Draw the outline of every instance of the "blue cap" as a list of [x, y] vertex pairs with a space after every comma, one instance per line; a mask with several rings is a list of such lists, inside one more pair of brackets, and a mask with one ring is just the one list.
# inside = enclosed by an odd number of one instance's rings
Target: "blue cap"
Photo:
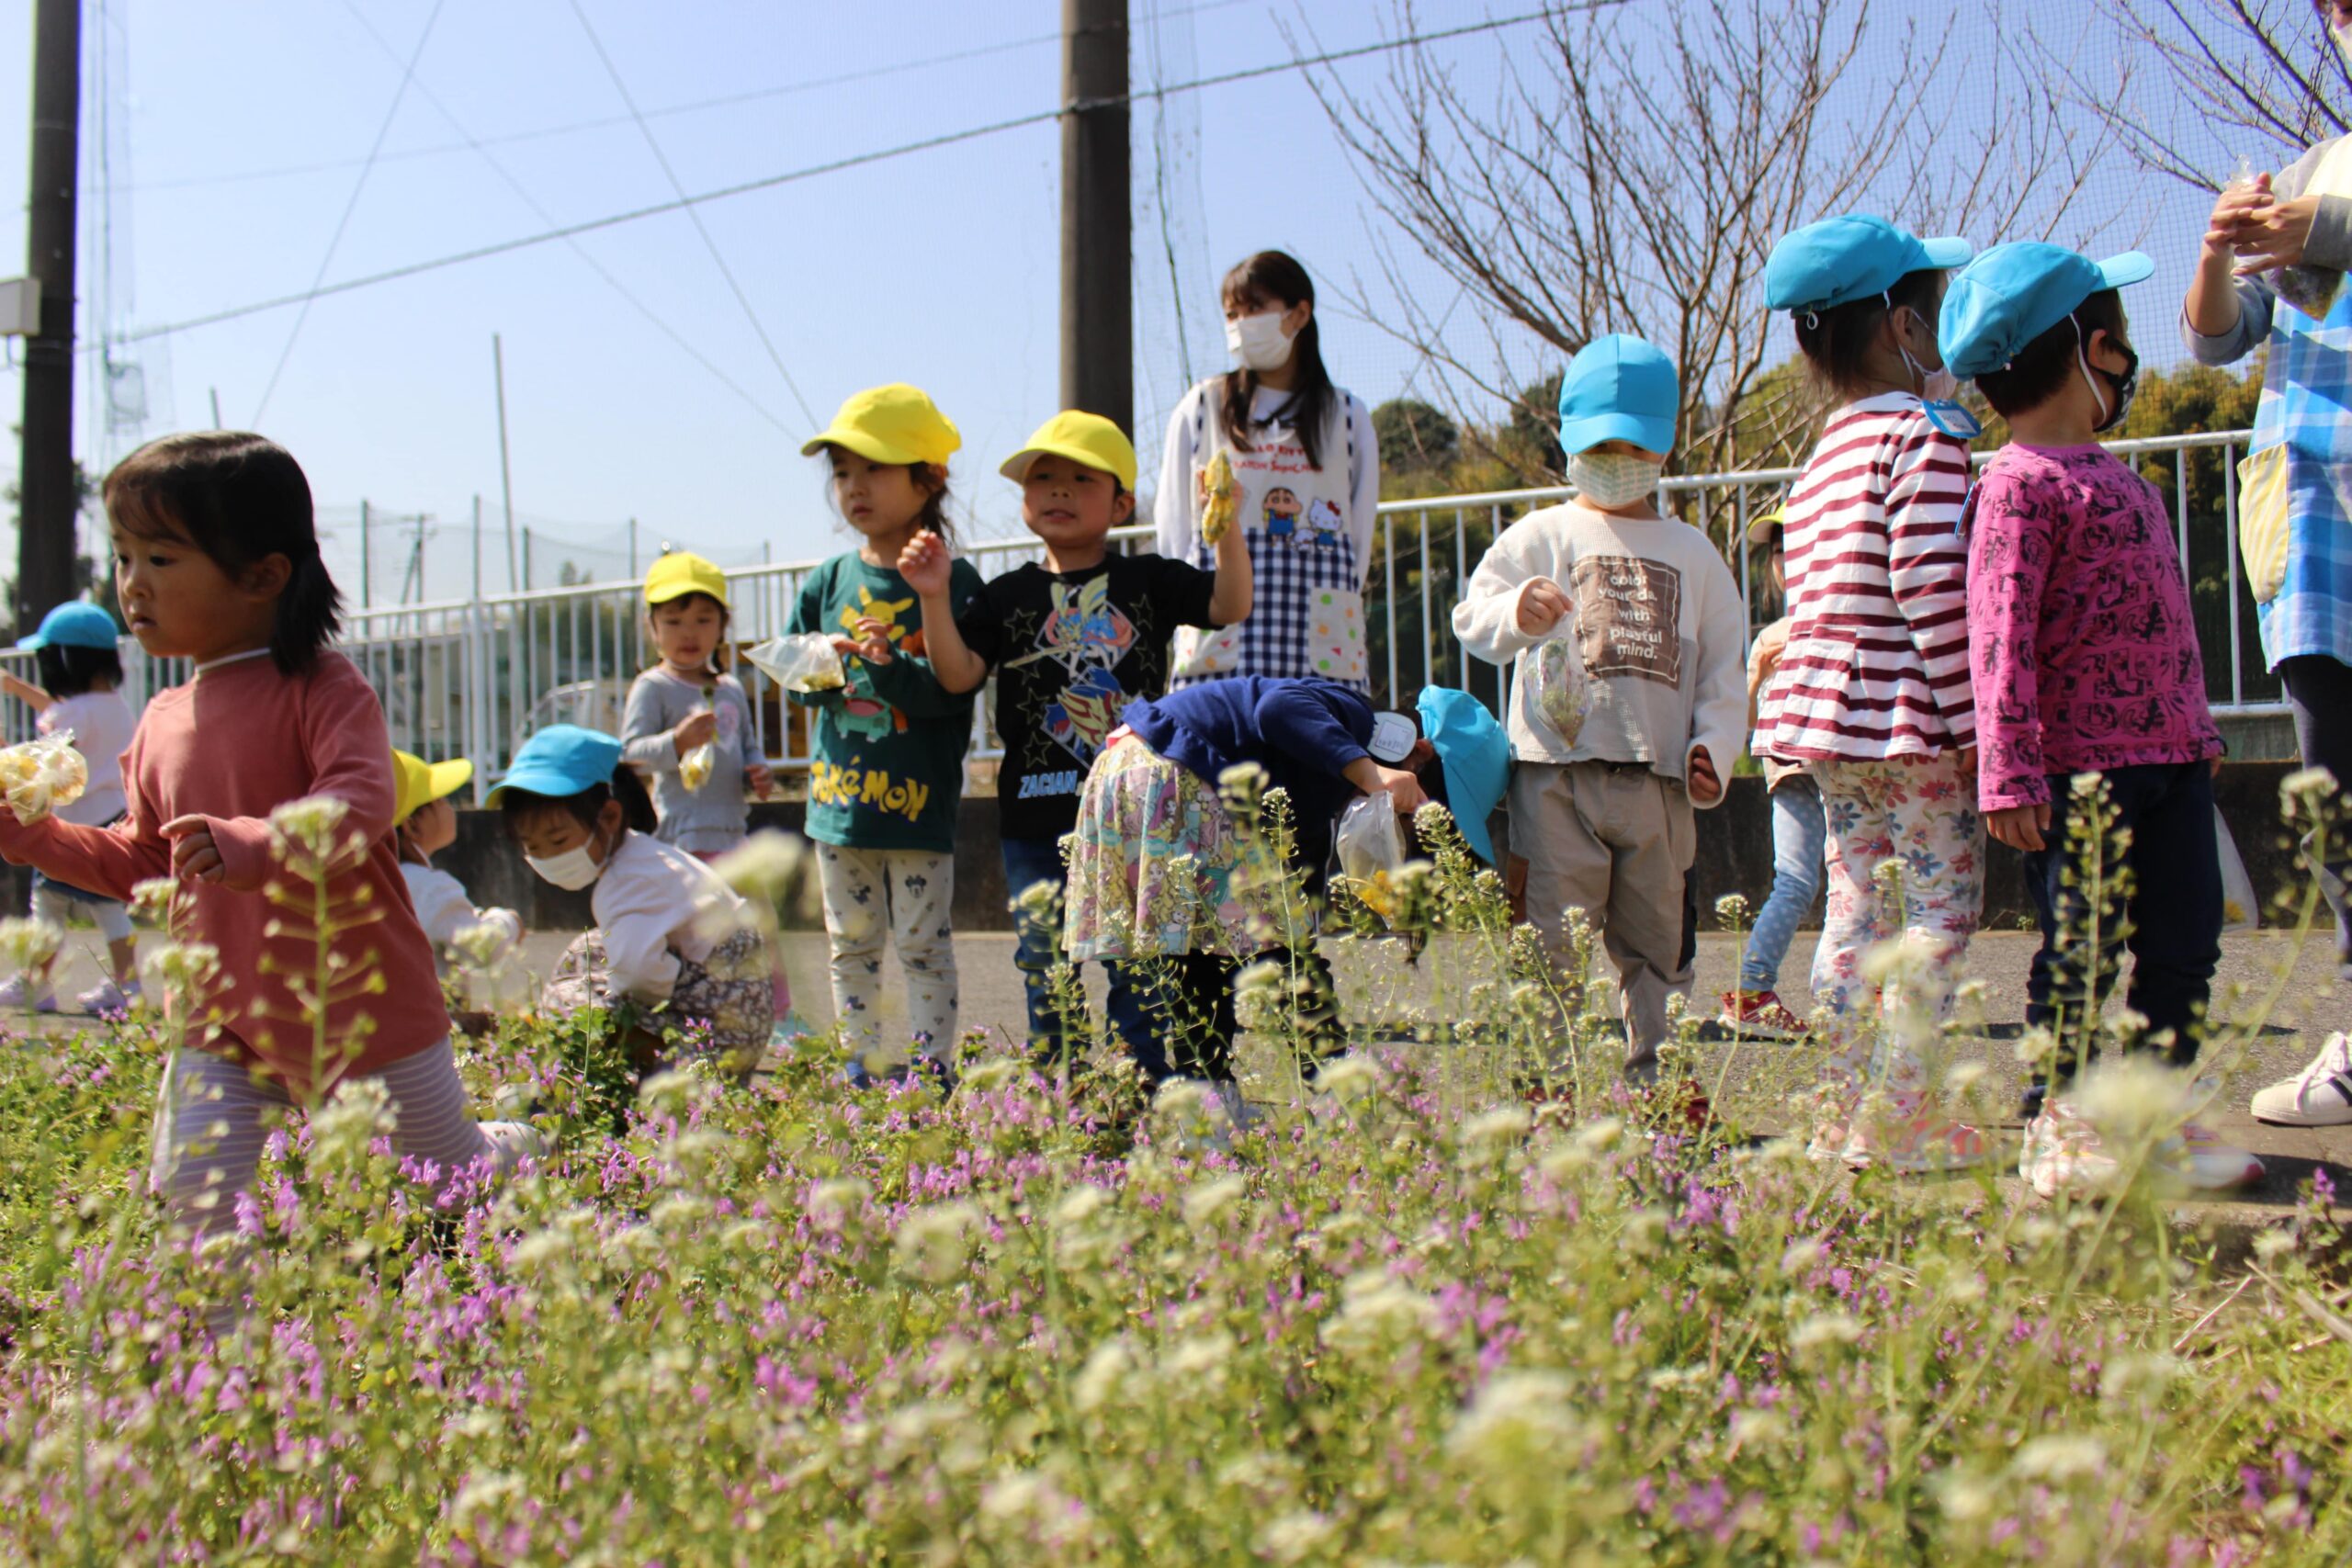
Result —
[[1559, 398], [1560, 440], [1563, 450], [1572, 457], [1611, 440], [1626, 440], [1647, 451], [1665, 455], [1672, 450], [1679, 412], [1679, 377], [1673, 362], [1663, 351], [1634, 336], [1609, 333], [1591, 341], [1571, 362], [1564, 377]]
[[1974, 249], [1964, 238], [1922, 239], [1883, 218], [1854, 212], [1817, 221], [1790, 232], [1776, 243], [1764, 270], [1768, 307], [1802, 313], [1824, 310], [1887, 292], [1899, 278], [1916, 271], [1950, 269], [1967, 264]]
[[116, 649], [121, 634], [112, 615], [101, 606], [82, 600], [59, 604], [46, 614], [36, 631], [17, 643], [19, 649], [35, 650], [46, 647], [61, 647]]
[[486, 794], [486, 804], [493, 804], [509, 789], [551, 798], [574, 796], [598, 784], [609, 784], [621, 760], [622, 743], [611, 735], [572, 725], [553, 725], [537, 731], [525, 741], [499, 783]]
[[1502, 726], [1484, 705], [1465, 691], [1429, 686], [1422, 691], [1417, 704], [1424, 732], [1440, 756], [1447, 792], [1447, 805], [1469, 849], [1490, 865], [1497, 863], [1487, 821], [1506, 793], [1510, 763], [1510, 746]]
[[2126, 253], [2098, 263], [2064, 247], [2038, 241], [1998, 244], [1985, 251], [1954, 278], [1942, 305], [1938, 337], [1948, 367], [1958, 377], [1973, 378], [2004, 368], [2028, 344], [2065, 320], [2094, 294], [2140, 282], [2153, 276], [2155, 265], [2143, 253]]

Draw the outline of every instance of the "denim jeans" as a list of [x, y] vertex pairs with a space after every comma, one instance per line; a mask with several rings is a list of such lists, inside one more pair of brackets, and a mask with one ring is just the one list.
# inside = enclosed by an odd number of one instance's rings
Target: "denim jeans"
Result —
[[1744, 992], [1775, 991], [1779, 973], [1797, 929], [1821, 890], [1825, 874], [1826, 818], [1819, 790], [1808, 776], [1789, 777], [1770, 792], [1774, 859], [1771, 889], [1757, 915], [1746, 947], [1737, 984]]
[[[1089, 1027], [1081, 1008], [1079, 1016], [1066, 1016], [1055, 980], [1054, 968], [1064, 962], [1061, 889], [1065, 886], [1065, 868], [1058, 840], [1004, 838], [1001, 844], [1017, 936], [1015, 962], [1023, 976], [1031, 1046], [1047, 1059], [1058, 1059], [1074, 1043], [1081, 1049]], [[1131, 964], [1111, 962], [1104, 966], [1108, 982], [1106, 1010], [1109, 1028], [1133, 1055], [1148, 1079], [1156, 1082], [1170, 1070], [1158, 1034], [1147, 1018]], [[1023, 906], [1023, 893], [1038, 883], [1051, 883], [1057, 895], [1035, 911]], [[1072, 965], [1071, 984], [1075, 986], [1077, 965]]]
[[[2049, 778], [2052, 818], [2042, 850], [2025, 854], [2025, 880], [2044, 939], [2029, 976], [2026, 1026], [2056, 1028], [2061, 1046], [2026, 1091], [2024, 1113], [2038, 1114], [2044, 1096], [2073, 1079], [2128, 946], [2134, 962], [2126, 1006], [2147, 1020], [2148, 1032], [2172, 1031], [2166, 1060], [2182, 1066], [2195, 1060], [2220, 945], [2222, 903], [2211, 764], [2201, 761], [2120, 766], [2104, 773], [2117, 828], [2130, 829], [2132, 840], [2124, 858], [2134, 886], [2128, 906], [2095, 911], [2076, 873], [2080, 851], [2068, 841], [2069, 820], [2079, 805], [2065, 775]], [[2100, 929], [2095, 947], [2088, 930], [2095, 916]], [[2125, 918], [2132, 928], [2128, 936], [2115, 935]]]
[[[2331, 853], [2313, 866], [2324, 896], [2336, 919], [2339, 964], [2343, 976], [2352, 980], [2352, 908], [2347, 908], [2346, 882], [2352, 878], [2352, 857], [2346, 854], [2347, 842], [2352, 842], [2352, 667], [2323, 654], [2283, 659], [2277, 667], [2292, 710], [2302, 762], [2307, 766], [2328, 768], [2339, 784], [2335, 808], [2346, 816], [2339, 819], [2331, 837]], [[2307, 837], [2304, 847], [2307, 854], [2315, 847]]]

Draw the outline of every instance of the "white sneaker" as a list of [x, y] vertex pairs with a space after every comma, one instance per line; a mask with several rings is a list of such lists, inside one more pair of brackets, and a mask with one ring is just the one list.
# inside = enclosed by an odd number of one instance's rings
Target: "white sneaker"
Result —
[[59, 1010], [53, 988], [44, 988], [37, 998], [32, 998], [30, 982], [21, 974], [0, 985], [0, 1008], [18, 1009], [44, 1014], [52, 1014]]
[[2068, 1100], [2051, 1100], [2042, 1112], [2028, 1124], [2018, 1167], [2018, 1174], [2041, 1198], [2053, 1199], [2062, 1191], [2080, 1193], [2103, 1191], [2120, 1177], [2120, 1165], [2105, 1148], [2097, 1129]]
[[2315, 1057], [2294, 1077], [2258, 1091], [2252, 1099], [2251, 1111], [2259, 1122], [2287, 1126], [2328, 1126], [2352, 1124], [2352, 1035], [2340, 1031], [2328, 1036]]
[[125, 1014], [141, 999], [141, 987], [135, 983], [126, 990], [110, 978], [90, 990], [77, 994], [74, 1006], [81, 1011], [96, 1016], [110, 1017]]

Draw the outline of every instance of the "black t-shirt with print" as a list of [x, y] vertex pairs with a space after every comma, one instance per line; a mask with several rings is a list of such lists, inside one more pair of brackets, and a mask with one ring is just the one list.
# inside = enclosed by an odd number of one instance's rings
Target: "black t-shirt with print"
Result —
[[1001, 833], [1008, 838], [1057, 838], [1075, 828], [1080, 793], [1089, 768], [1129, 701], [1163, 694], [1168, 677], [1168, 644], [1177, 626], [1208, 626], [1215, 575], [1182, 561], [1146, 553], [1109, 556], [1097, 567], [1057, 574], [1034, 562], [989, 581], [956, 621], [967, 645], [988, 663], [997, 679], [995, 723], [1005, 750], [998, 778]]

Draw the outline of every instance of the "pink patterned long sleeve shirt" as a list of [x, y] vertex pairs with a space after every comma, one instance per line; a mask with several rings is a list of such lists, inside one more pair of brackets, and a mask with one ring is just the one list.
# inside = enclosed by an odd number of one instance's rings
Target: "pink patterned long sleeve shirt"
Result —
[[1984, 468], [1962, 525], [1968, 541], [1968, 623], [1979, 748], [1979, 805], [1985, 811], [2049, 803], [2050, 778], [2130, 765], [2197, 761], [2221, 755], [2222, 746], [2206, 699], [2201, 658], [2178, 552], [2155, 488], [2097, 445], [2048, 449], [2012, 443]]

